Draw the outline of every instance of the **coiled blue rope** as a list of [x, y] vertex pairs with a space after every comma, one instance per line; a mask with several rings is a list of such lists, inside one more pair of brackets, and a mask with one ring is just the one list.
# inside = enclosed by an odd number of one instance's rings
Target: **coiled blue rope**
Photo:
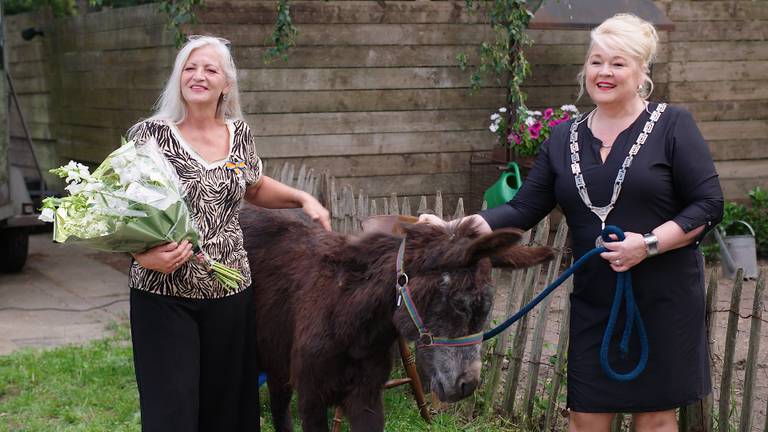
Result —
[[[633, 294], [631, 271], [618, 273], [615, 294], [609, 315], [609, 319], [602, 340], [600, 352], [600, 364], [605, 373], [612, 379], [619, 381], [629, 381], [637, 378], [647, 365], [649, 348], [646, 330]], [[608, 353], [622, 299], [626, 301], [626, 322], [619, 348], [623, 358], [629, 351], [629, 342], [633, 327], [637, 326], [638, 336], [640, 340], [641, 350], [640, 358], [635, 368], [626, 374], [618, 373], [611, 368], [608, 357]], [[498, 326], [484, 333], [483, 341], [493, 338], [520, 319], [565, 281], [585, 262], [592, 257], [608, 250], [607, 248], [601, 246], [593, 249], [586, 253], [530, 302]], [[605, 227], [601, 235], [605, 242], [613, 241], [609, 236], [614, 233], [620, 242], [625, 239], [624, 232], [618, 227], [610, 225]]]

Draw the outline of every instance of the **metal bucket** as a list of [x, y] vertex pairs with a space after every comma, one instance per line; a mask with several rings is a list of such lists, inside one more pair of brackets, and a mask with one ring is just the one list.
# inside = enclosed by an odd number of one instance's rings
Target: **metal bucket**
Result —
[[[742, 268], [744, 272], [743, 275], [744, 279], [756, 279], [758, 274], [756, 251], [755, 233], [753, 229], [747, 222], [741, 220], [737, 220], [732, 223], [741, 223], [747, 227], [752, 235], [729, 235], [725, 234], [723, 240], [731, 259], [733, 266], [723, 266], [723, 275], [727, 278], [734, 278], [737, 268]], [[727, 225], [724, 229], [729, 227]]]

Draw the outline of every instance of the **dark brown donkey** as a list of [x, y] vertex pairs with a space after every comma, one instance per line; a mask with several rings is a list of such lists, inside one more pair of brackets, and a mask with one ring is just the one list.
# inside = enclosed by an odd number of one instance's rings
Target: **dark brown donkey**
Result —
[[[341, 405], [353, 431], [384, 431], [382, 390], [393, 365], [393, 349], [398, 333], [410, 341], [423, 340], [396, 289], [396, 264], [399, 248], [404, 238], [403, 270], [409, 277], [408, 285], [413, 303], [426, 327], [436, 338], [456, 338], [481, 332], [488, 316], [492, 300], [490, 281], [491, 260], [496, 266], [520, 268], [543, 262], [552, 256], [551, 249], [515, 246], [521, 236], [519, 230], [500, 230], [479, 238], [468, 225], [449, 230], [422, 224], [403, 224], [403, 237], [380, 232], [351, 236], [327, 232], [293, 213], [249, 208], [241, 213], [241, 224], [250, 262], [257, 309], [257, 332], [261, 369], [267, 373], [273, 422], [277, 431], [292, 431], [289, 401], [294, 388], [299, 392], [298, 406], [304, 431], [328, 431], [327, 408], [333, 405]], [[480, 370], [480, 344], [467, 346], [418, 346], [417, 360], [432, 390], [444, 401], [457, 401], [471, 394], [478, 385]]]

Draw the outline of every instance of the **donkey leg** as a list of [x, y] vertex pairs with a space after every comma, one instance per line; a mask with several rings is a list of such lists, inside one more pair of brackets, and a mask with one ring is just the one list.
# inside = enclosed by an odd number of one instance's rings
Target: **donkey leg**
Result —
[[274, 379], [268, 374], [268, 386], [270, 397], [270, 407], [272, 415], [273, 425], [276, 432], [293, 432], [292, 419], [290, 413], [290, 403], [292, 395], [292, 388], [287, 383], [287, 379], [283, 380]]
[[318, 396], [307, 396], [308, 392], [303, 392], [299, 389], [298, 407], [302, 425], [303, 432], [328, 432], [328, 408]]
[[345, 398], [342, 404], [344, 413], [349, 423], [351, 432], [383, 432], [385, 422], [383, 405], [381, 393], [381, 388], [377, 389], [361, 389], [364, 391], [354, 391]]

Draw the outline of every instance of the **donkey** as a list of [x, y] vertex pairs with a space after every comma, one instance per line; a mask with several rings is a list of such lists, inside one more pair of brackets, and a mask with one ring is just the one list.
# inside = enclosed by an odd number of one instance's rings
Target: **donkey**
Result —
[[378, 232], [349, 236], [324, 231], [317, 225], [293, 213], [249, 208], [241, 213], [241, 223], [253, 281], [257, 315], [257, 334], [260, 367], [267, 375], [273, 421], [276, 431], [291, 431], [290, 401], [293, 389], [298, 391], [298, 407], [304, 431], [328, 431], [327, 408], [333, 405], [341, 406], [352, 431], [384, 431], [382, 391], [393, 365], [394, 344], [398, 335], [417, 342], [417, 364], [440, 401], [454, 402], [470, 395], [479, 384], [481, 332], [489, 314], [493, 295], [490, 280], [491, 265], [520, 268], [544, 262], [553, 256], [549, 248], [515, 246], [521, 236], [520, 230], [506, 229], [479, 237], [469, 225], [448, 229], [425, 224], [402, 224], [403, 235]]

